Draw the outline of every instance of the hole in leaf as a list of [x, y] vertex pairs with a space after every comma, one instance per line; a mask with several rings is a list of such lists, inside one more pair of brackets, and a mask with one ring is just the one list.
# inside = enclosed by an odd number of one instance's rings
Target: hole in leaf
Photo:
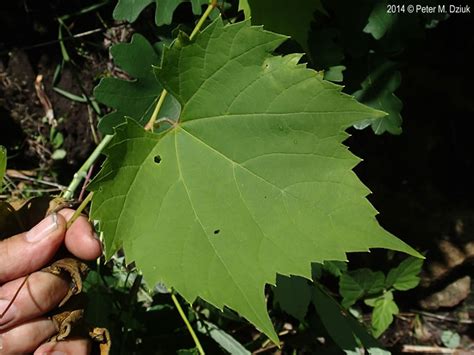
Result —
[[154, 157], [154, 162], [158, 164], [162, 161], [162, 159], [160, 155], [158, 155]]
[[214, 230], [214, 234], [216, 235], [220, 233], [220, 230], [218, 229], [216, 230]]

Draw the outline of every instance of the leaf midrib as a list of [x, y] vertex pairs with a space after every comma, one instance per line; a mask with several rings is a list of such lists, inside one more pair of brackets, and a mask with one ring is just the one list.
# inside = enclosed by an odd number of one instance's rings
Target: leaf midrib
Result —
[[[177, 138], [179, 131], [178, 132], [178, 128], [174, 129], [175, 152], [177, 161], [178, 170], [180, 177], [188, 199], [191, 205], [194, 214], [205, 236], [207, 237], [206, 240], [214, 251], [214, 253], [224, 267], [234, 283], [234, 284], [238, 289], [254, 313], [255, 316], [265, 325], [265, 319], [260, 318], [260, 313], [255, 309], [253, 303], [248, 299], [247, 294], [243, 291], [226, 264], [216, 249], [214, 245], [210, 241], [203, 225], [200, 218], [197, 213], [189, 192], [188, 188], [185, 182], [184, 176], [182, 172], [178, 149]], [[193, 137], [191, 134], [182, 128], [180, 129], [184, 131], [188, 134]]]

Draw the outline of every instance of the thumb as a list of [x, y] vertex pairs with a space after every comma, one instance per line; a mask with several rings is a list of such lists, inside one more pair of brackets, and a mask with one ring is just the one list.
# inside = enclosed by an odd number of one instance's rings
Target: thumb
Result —
[[61, 215], [54, 213], [46, 217], [30, 230], [16, 235], [7, 239], [0, 241], [0, 284], [24, 276], [41, 268], [49, 262], [59, 248], [63, 241], [66, 229], [66, 221]]

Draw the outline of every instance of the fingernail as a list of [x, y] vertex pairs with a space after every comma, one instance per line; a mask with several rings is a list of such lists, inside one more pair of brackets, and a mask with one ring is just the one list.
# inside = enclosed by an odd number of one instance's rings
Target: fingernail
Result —
[[[16, 313], [16, 307], [13, 303], [8, 310], [2, 318], [0, 318], [0, 325], [2, 325], [6, 324], [11, 321], [15, 317]], [[0, 300], [0, 316], [10, 304], [10, 300]]]
[[29, 242], [33, 243], [38, 242], [46, 237], [58, 227], [57, 218], [57, 213], [53, 213], [44, 219], [38, 224], [29, 231], [27, 233], [25, 238]]
[[4, 349], [3, 344], [3, 336], [4, 335], [0, 334], [0, 351]]

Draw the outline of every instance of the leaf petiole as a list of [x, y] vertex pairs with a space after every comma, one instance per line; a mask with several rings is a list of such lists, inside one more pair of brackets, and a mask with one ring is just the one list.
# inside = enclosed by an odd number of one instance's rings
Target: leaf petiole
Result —
[[66, 227], [68, 230], [75, 221], [81, 214], [82, 212], [92, 199], [94, 193], [93, 192], [89, 192], [89, 193], [86, 197], [81, 203], [80, 205], [75, 211], [71, 218], [67, 221]]
[[[154, 124], [161, 120], [156, 120], [166, 97], [168, 93], [166, 89], [163, 89], [150, 119], [145, 126], [145, 130], [152, 131], [153, 133]], [[192, 32], [190, 36], [190, 40], [193, 40], [199, 31], [202, 27], [205, 21], [212, 11], [213, 9], [217, 7], [217, 0], [212, 0], [209, 4], [206, 10], [199, 20]], [[162, 121], [169, 122], [172, 120], [167, 119]], [[177, 122], [173, 122], [169, 124], [171, 124], [174, 126]]]
[[157, 120], [157, 118], [165, 99], [167, 95], [167, 90], [163, 89], [150, 119], [146, 125], [145, 126], [145, 130], [152, 131]]
[[212, 11], [213, 9], [217, 7], [217, 0], [211, 0], [206, 10], [199, 20], [192, 32], [190, 36], [190, 40], [193, 40], [203, 25], [205, 21]]

